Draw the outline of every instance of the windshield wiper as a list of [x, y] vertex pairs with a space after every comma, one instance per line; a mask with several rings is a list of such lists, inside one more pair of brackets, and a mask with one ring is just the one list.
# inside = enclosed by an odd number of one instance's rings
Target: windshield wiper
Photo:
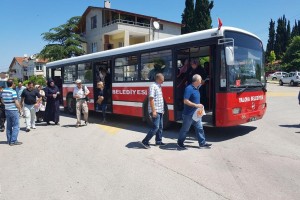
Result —
[[240, 94], [247, 90], [249, 87], [249, 85], [246, 85], [246, 87], [241, 89], [241, 90], [236, 93], [239, 94]]

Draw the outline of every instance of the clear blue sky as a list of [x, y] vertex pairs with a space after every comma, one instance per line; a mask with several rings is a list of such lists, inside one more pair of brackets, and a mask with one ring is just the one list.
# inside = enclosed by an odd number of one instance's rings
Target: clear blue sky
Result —
[[[31, 55], [40, 51], [46, 43], [41, 39], [41, 33], [49, 31], [49, 29], [60, 25], [64, 23], [70, 18], [74, 16], [81, 16], [88, 6], [104, 7], [104, 0], [29, 0], [25, 1], [19, 0], [1, 0], [0, 5], [0, 31], [1, 35], [0, 40], [0, 71], [7, 71], [8, 68], [14, 56], [22, 56], [25, 54]], [[262, 40], [265, 47], [268, 39], [268, 28], [270, 19], [276, 20], [285, 13], [287, 19], [291, 21], [291, 25], [294, 25], [295, 19], [300, 19], [300, 5], [299, 0], [254, 0], [250, 1], [242, 0], [215, 0], [211, 14], [213, 21], [213, 27], [217, 27], [217, 17], [221, 18], [224, 26], [233, 26], [247, 30], [259, 36]], [[111, 0], [111, 8], [141, 14], [152, 16], [163, 19], [181, 23], [181, 15], [185, 6], [185, 0]]]

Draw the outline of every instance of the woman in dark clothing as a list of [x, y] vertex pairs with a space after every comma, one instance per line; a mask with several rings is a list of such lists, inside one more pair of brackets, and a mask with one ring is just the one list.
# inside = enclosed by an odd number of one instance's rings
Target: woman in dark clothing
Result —
[[106, 116], [107, 100], [107, 94], [105, 89], [104, 91], [104, 86], [103, 81], [102, 83], [101, 81], [97, 83], [97, 94], [96, 109], [97, 111], [102, 110], [103, 121], [101, 122], [105, 123], [106, 121]]
[[60, 103], [59, 100], [58, 95], [60, 95], [59, 90], [59, 88], [55, 85], [53, 80], [52, 79], [48, 79], [47, 83], [47, 87], [45, 89], [45, 95], [47, 99], [47, 102], [45, 112], [44, 121], [47, 122], [47, 125], [50, 125], [50, 121], [56, 122], [55, 123], [55, 125], [59, 125], [59, 116], [60, 112], [59, 107]]

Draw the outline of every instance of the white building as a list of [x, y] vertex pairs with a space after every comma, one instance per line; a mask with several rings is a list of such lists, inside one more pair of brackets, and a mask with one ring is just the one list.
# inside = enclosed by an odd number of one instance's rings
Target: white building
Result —
[[31, 57], [27, 57], [26, 55], [23, 57], [14, 57], [10, 65], [9, 70], [9, 74], [10, 78], [16, 78], [22, 81], [26, 80], [31, 76], [41, 76], [46, 77], [46, 63], [48, 62], [42, 59], [38, 59], [32, 56]]
[[160, 19], [153, 17], [114, 9], [110, 9], [110, 3], [105, 0], [105, 8], [97, 7], [88, 7], [81, 17], [77, 31], [82, 37], [82, 39], [86, 42], [83, 46], [87, 54], [90, 53], [127, 46], [135, 44], [174, 36], [181, 35], [181, 24]]

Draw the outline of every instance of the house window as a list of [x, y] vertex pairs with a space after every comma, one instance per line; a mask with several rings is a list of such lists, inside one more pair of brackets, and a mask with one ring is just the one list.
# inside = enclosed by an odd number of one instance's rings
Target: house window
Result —
[[93, 53], [98, 51], [97, 46], [97, 42], [93, 42], [95, 43], [92, 43], [91, 48], [91, 52]]
[[159, 30], [163, 30], [163, 24], [159, 24]]
[[91, 16], [91, 29], [93, 29], [97, 28], [97, 16], [93, 16], [92, 18]]
[[118, 45], [120, 47], [124, 47], [124, 42], [119, 42]]
[[43, 65], [41, 64], [36, 64], [36, 71], [42, 71], [43, 69]]

